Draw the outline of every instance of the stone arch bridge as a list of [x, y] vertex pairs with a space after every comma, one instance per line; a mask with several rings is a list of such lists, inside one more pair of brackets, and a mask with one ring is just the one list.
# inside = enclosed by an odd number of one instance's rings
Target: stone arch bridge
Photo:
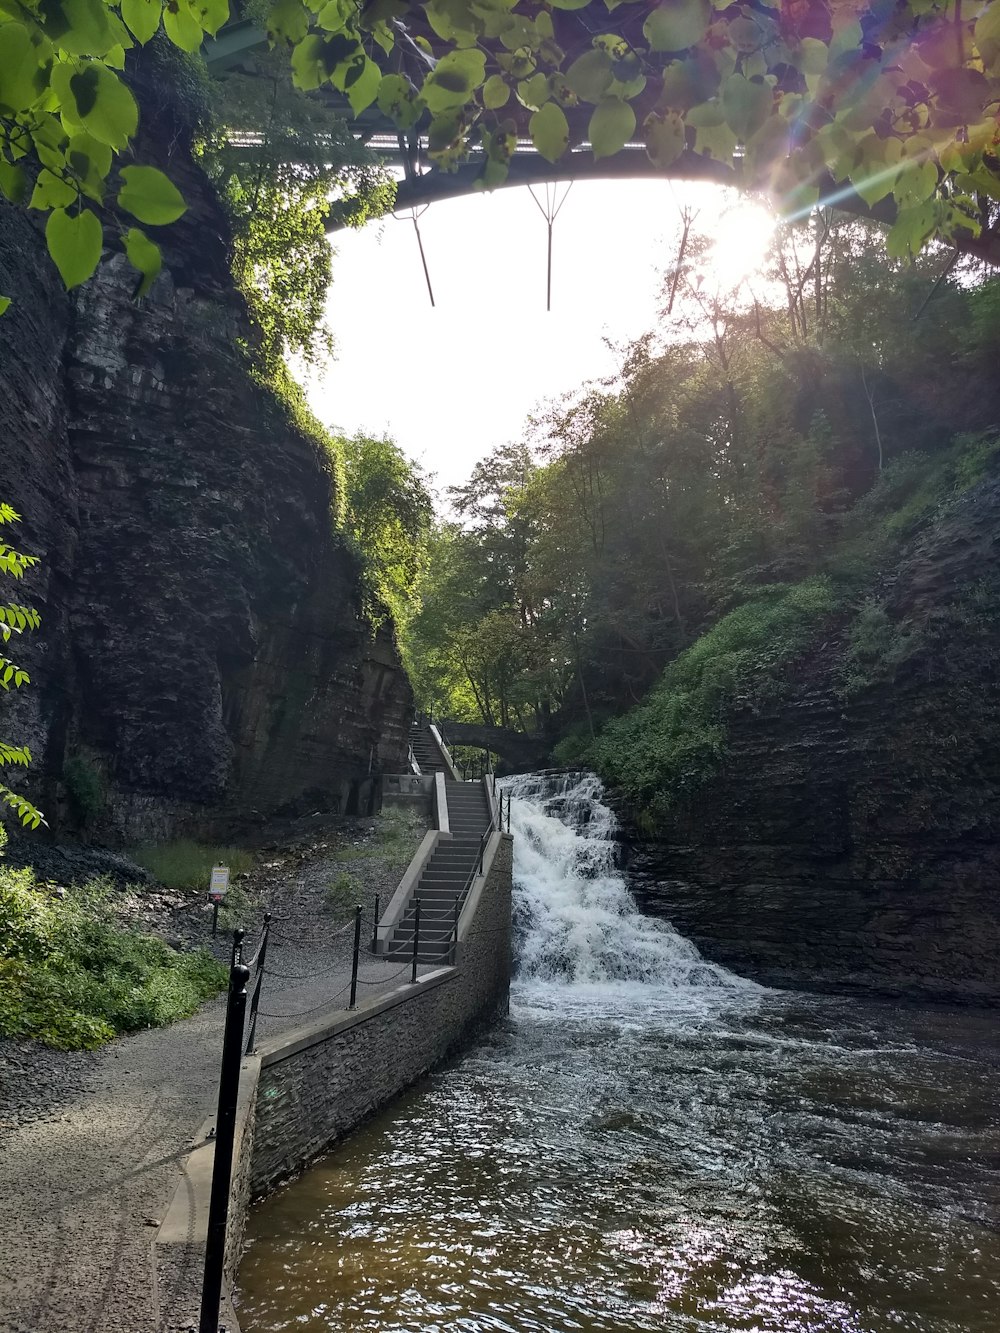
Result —
[[467, 746], [491, 751], [500, 756], [509, 771], [524, 772], [545, 766], [549, 761], [551, 742], [543, 736], [527, 734], [503, 727], [481, 723], [470, 723], [444, 720], [436, 723], [446, 743], [450, 746]]

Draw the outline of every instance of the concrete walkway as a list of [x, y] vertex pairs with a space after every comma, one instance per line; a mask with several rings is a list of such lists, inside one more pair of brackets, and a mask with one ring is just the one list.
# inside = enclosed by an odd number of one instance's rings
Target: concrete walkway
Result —
[[[81, 1091], [53, 1109], [52, 1115], [18, 1127], [0, 1143], [0, 1333], [156, 1333], [193, 1327], [188, 1313], [177, 1323], [179, 1308], [188, 1312], [201, 1275], [190, 1268], [154, 1279], [152, 1242], [174, 1190], [183, 1179], [182, 1162], [216, 1104], [224, 1002], [217, 999], [186, 1022], [120, 1039], [102, 1050]], [[262, 996], [258, 1038], [290, 1029], [329, 1008], [346, 1008], [353, 940], [353, 925], [336, 931], [314, 911], [314, 894], [306, 892], [282, 902], [268, 959], [270, 973]], [[361, 953], [359, 1001], [405, 982], [398, 963], [386, 963]], [[330, 880], [342, 864], [319, 860], [300, 872], [300, 877]], [[309, 906], [307, 913], [295, 911], [299, 899]]]

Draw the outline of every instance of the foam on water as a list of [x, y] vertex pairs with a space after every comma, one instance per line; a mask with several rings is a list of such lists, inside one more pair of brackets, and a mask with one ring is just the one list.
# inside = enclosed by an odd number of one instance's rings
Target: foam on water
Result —
[[506, 780], [503, 785], [512, 793], [511, 825], [514, 836], [514, 871], [518, 998], [538, 1011], [557, 1007], [564, 1013], [567, 1001], [585, 1006], [599, 998], [623, 1016], [641, 998], [644, 1005], [701, 1009], [712, 991], [717, 999], [760, 992], [760, 988], [703, 959], [695, 946], [666, 923], [640, 914], [617, 865], [617, 818], [603, 799], [603, 787], [596, 775], [587, 772], [553, 775], [527, 775]]

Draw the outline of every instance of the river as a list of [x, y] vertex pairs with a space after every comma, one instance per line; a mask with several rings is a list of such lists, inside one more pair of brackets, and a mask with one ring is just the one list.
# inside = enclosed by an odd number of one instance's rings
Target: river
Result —
[[1000, 1327], [1000, 1129], [996, 1101], [1000, 1049], [995, 1015], [764, 990], [707, 962], [667, 924], [639, 915], [617, 866], [614, 818], [593, 775], [514, 780], [515, 886], [518, 968], [509, 1018], [469, 1053], [426, 1079], [254, 1211], [239, 1279], [243, 1333], [487, 1333], [629, 1333], [640, 1330], [692, 1333], [993, 1333]]

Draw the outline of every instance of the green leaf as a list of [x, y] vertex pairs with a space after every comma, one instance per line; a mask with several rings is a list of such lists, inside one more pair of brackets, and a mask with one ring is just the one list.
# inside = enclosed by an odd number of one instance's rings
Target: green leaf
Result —
[[529, 122], [529, 134], [536, 149], [548, 162], [555, 162], [564, 154], [569, 145], [569, 128], [566, 116], [557, 103], [549, 101], [531, 116]]
[[4, 315], [9, 308], [12, 302], [11, 298], [4, 296], [0, 296], [0, 318]]
[[585, 7], [591, 0], [548, 0], [553, 8], [564, 10], [577, 10]]
[[907, 164], [897, 177], [892, 190], [893, 196], [900, 208], [911, 208], [931, 198], [936, 189], [938, 181], [938, 172], [935, 163], [930, 161]]
[[588, 135], [596, 158], [612, 156], [621, 150], [634, 134], [636, 122], [635, 113], [629, 104], [614, 98], [608, 98], [599, 103], [590, 119]]
[[917, 255], [936, 230], [937, 220], [937, 211], [932, 200], [913, 207], [901, 209], [895, 222], [887, 234], [886, 241], [887, 253], [893, 258], [907, 258]]
[[302, 91], [311, 91], [317, 89], [328, 77], [324, 53], [324, 43], [322, 38], [314, 34], [306, 37], [295, 45], [291, 58], [291, 62], [294, 86]]
[[613, 62], [605, 51], [593, 49], [580, 56], [570, 67], [566, 73], [566, 82], [575, 94], [583, 100], [592, 103], [599, 102], [613, 81]]
[[71, 64], [57, 65], [53, 70], [52, 79], [53, 89], [61, 99], [63, 120], [86, 130], [102, 143], [119, 150], [124, 148], [137, 129], [138, 111], [133, 95], [116, 74], [95, 61], [77, 69]]
[[67, 152], [67, 162], [80, 181], [84, 191], [98, 202], [102, 200], [104, 182], [111, 169], [112, 149], [85, 132], [72, 135]]
[[672, 61], [664, 70], [662, 88], [658, 104], [660, 108], [677, 110], [683, 112], [703, 103], [717, 92], [720, 81], [719, 74], [712, 61], [702, 58]]
[[350, 19], [357, 15], [357, 7], [348, 0], [330, 0], [321, 7], [317, 19], [317, 24], [326, 31], [333, 32], [339, 31], [346, 27]]
[[976, 21], [974, 30], [975, 42], [985, 67], [995, 74], [1000, 72], [1000, 4], [993, 0], [980, 15]]
[[92, 211], [85, 209], [73, 218], [63, 209], [55, 209], [49, 216], [46, 227], [46, 239], [49, 252], [59, 271], [68, 290], [86, 281], [94, 272], [100, 260], [103, 243], [103, 233], [100, 221]]
[[24, 111], [37, 99], [39, 92], [35, 82], [35, 77], [38, 71], [38, 63], [28, 31], [21, 23], [9, 22], [0, 26], [0, 103], [16, 112]]
[[109, 9], [103, 0], [41, 0], [39, 7], [44, 32], [60, 49], [74, 55], [103, 57], [119, 41], [109, 20]]
[[765, 83], [754, 82], [745, 78], [742, 74], [732, 74], [722, 85], [722, 104], [726, 123], [740, 142], [745, 142], [762, 126], [771, 110], [773, 100], [771, 87]]
[[121, 15], [128, 28], [139, 43], [143, 45], [149, 41], [159, 28], [161, 18], [162, 0], [121, 0]]
[[540, 72], [527, 79], [519, 82], [517, 88], [517, 96], [522, 105], [533, 111], [539, 110], [551, 97], [551, 91], [548, 77]]
[[187, 0], [174, 0], [163, 11], [163, 27], [171, 42], [179, 48], [189, 53], [199, 50], [203, 40], [204, 34], [200, 23]]
[[141, 166], [132, 166], [122, 169], [121, 176], [124, 183], [118, 192], [118, 204], [141, 221], [151, 225], [166, 225], [175, 221], [186, 211], [186, 205], [181, 194], [165, 174], [156, 168]]
[[643, 32], [653, 51], [681, 51], [697, 44], [704, 36], [711, 22], [712, 12], [707, 0], [668, 0], [649, 14], [643, 26]]
[[354, 115], [358, 115], [376, 100], [382, 76], [379, 66], [366, 56], [359, 72], [347, 88], [347, 93]]
[[310, 15], [300, 0], [279, 0], [269, 9], [267, 21], [267, 31], [269, 40], [276, 44], [282, 43], [298, 47], [308, 36]]
[[44, 167], [39, 173], [28, 207], [46, 211], [55, 208], [63, 208], [75, 202], [78, 197], [78, 191], [63, 179]]
[[125, 235], [125, 249], [128, 260], [142, 275], [141, 281], [134, 294], [137, 299], [146, 296], [162, 267], [162, 257], [159, 247], [153, 242], [138, 228], [131, 228]]
[[676, 112], [670, 112], [662, 116], [652, 113], [645, 119], [644, 126], [647, 154], [652, 162], [661, 169], [669, 167], [684, 151], [686, 144], [684, 123]]
[[21, 203], [26, 198], [28, 181], [23, 168], [18, 165], [13, 165], [0, 158], [0, 190], [11, 203]]
[[483, 83], [485, 76], [485, 53], [475, 49], [463, 49], [450, 52], [441, 59], [425, 80], [421, 93], [433, 115], [464, 105], [471, 97], [475, 89]]
[[497, 110], [506, 104], [510, 96], [510, 89], [502, 76], [494, 74], [487, 79], [483, 87], [482, 96], [484, 108], [492, 110]]
[[391, 117], [396, 125], [403, 130], [411, 128], [420, 117], [420, 105], [416, 102], [415, 90], [406, 77], [394, 74], [388, 74], [382, 77], [379, 87], [377, 104], [382, 113]]

